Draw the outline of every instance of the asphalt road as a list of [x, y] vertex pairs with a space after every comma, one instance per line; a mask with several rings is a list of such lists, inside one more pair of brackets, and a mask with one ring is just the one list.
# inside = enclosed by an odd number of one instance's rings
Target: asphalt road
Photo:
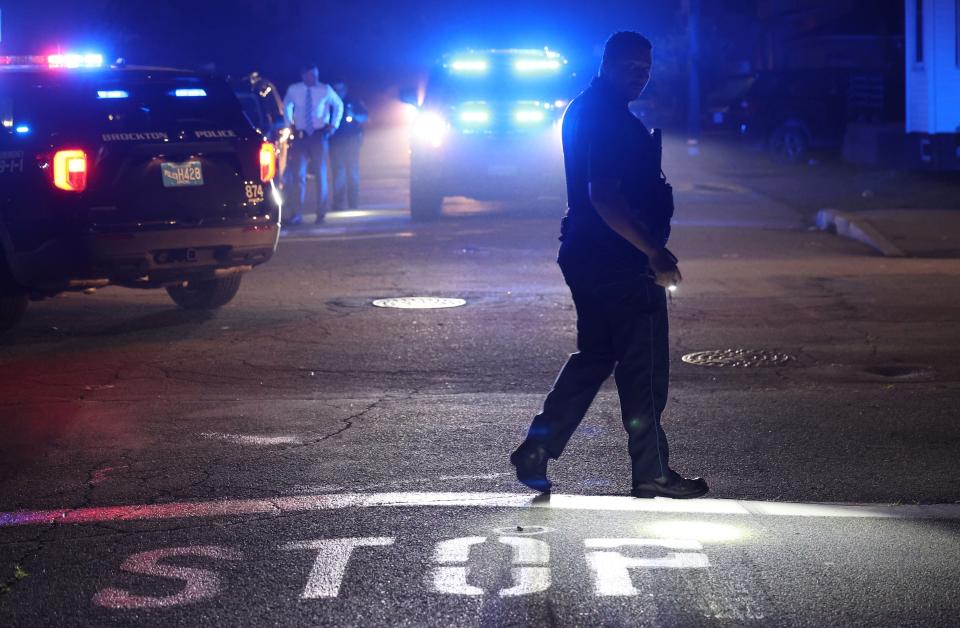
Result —
[[[709, 497], [688, 502], [631, 499], [625, 443], [613, 385], [605, 387], [564, 458], [550, 466], [556, 494], [541, 501], [515, 483], [507, 459], [574, 343], [574, 313], [554, 260], [559, 209], [557, 200], [492, 204], [454, 199], [438, 224], [414, 225], [406, 217], [402, 157], [368, 169], [363, 211], [332, 216], [327, 226], [286, 233], [274, 261], [248, 275], [236, 300], [212, 317], [179, 313], [162, 294], [111, 289], [34, 304], [23, 324], [0, 345], [0, 625], [381, 625], [955, 625], [960, 614], [960, 523], [958, 313], [960, 309], [960, 260], [885, 259], [855, 243], [810, 230], [803, 217], [708, 171], [671, 143], [666, 167], [679, 193], [673, 245], [686, 280], [671, 303], [673, 380], [665, 421], [676, 468], [709, 480]], [[767, 352], [790, 359], [765, 367], [700, 366], [681, 361], [689, 353], [723, 349]], [[373, 299], [408, 296], [462, 298], [461, 308], [418, 310], [373, 308]], [[367, 153], [382, 156], [395, 138], [373, 136]]]

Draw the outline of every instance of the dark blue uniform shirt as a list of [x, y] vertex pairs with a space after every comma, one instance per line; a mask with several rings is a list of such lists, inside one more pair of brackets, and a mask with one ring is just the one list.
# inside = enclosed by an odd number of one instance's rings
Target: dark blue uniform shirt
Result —
[[590, 200], [589, 185], [592, 181], [610, 178], [619, 180], [621, 189], [639, 218], [657, 240], [664, 244], [668, 236], [670, 215], [652, 201], [654, 188], [661, 180], [659, 147], [641, 121], [629, 111], [628, 100], [604, 79], [597, 76], [586, 90], [571, 102], [563, 117], [562, 136], [569, 209], [564, 220], [561, 238], [572, 257], [595, 269], [613, 273], [619, 270], [644, 271], [648, 265], [646, 256], [608, 226], [599, 215]]

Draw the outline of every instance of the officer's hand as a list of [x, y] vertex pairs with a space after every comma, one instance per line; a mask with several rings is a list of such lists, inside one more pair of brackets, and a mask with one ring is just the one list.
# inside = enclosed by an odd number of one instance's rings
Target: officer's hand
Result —
[[682, 280], [682, 276], [677, 266], [676, 259], [673, 255], [664, 249], [651, 257], [650, 262], [651, 269], [654, 273], [655, 277], [655, 283], [665, 288], [678, 285]]
[[655, 284], [664, 288], [671, 289], [675, 289], [682, 280], [682, 276], [678, 268], [673, 271], [665, 273], [657, 273], [655, 276]]

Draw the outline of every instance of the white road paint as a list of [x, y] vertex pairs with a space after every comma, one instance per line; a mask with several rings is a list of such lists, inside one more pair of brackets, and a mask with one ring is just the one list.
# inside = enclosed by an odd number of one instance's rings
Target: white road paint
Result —
[[159, 597], [137, 595], [122, 589], [114, 588], [104, 589], [95, 594], [93, 601], [96, 605], [114, 609], [129, 609], [160, 608], [193, 603], [218, 596], [221, 589], [221, 580], [216, 572], [204, 569], [168, 565], [159, 563], [163, 559], [180, 556], [199, 557], [224, 560], [241, 560], [241, 554], [237, 550], [216, 546], [191, 546], [161, 549], [139, 553], [124, 559], [120, 569], [129, 573], [180, 580], [186, 584], [179, 593], [167, 596]]
[[664, 556], [652, 557], [636, 557], [626, 556], [618, 551], [608, 551], [624, 547], [649, 547], [674, 550], [702, 550], [703, 546], [699, 541], [687, 539], [596, 538], [584, 540], [587, 550], [608, 550], [606, 551], [588, 551], [586, 555], [587, 562], [593, 574], [595, 593], [599, 596], [635, 596], [641, 593], [634, 585], [630, 573], [630, 569], [695, 569], [710, 567], [708, 557], [703, 553], [692, 551], [671, 551]]
[[486, 541], [486, 537], [478, 536], [472, 537], [464, 537], [445, 540], [437, 543], [434, 552], [434, 562], [438, 564], [459, 563], [464, 563], [468, 562], [471, 548], [475, 545], [481, 544]]
[[[510, 546], [512, 550], [512, 563], [519, 566], [511, 568], [513, 585], [497, 592], [500, 597], [513, 597], [543, 592], [551, 587], [551, 575], [549, 566], [550, 554], [549, 544], [541, 540], [526, 537], [505, 536], [495, 539], [500, 543]], [[472, 570], [469, 565], [470, 552], [473, 547], [484, 543], [489, 539], [479, 536], [455, 538], [438, 542], [434, 551], [433, 562], [439, 566], [433, 568], [429, 579], [435, 592], [443, 594], [469, 596], [481, 596], [486, 593], [482, 588], [469, 584], [468, 579]]]
[[[440, 476], [436, 479], [442, 481], [465, 480], [493, 480], [507, 476], [513, 476], [513, 473], [489, 473], [491, 474], [469, 475], [446, 475]], [[409, 480], [405, 482], [432, 482], [432, 479], [419, 479], [417, 480]]]
[[549, 567], [520, 567], [511, 569], [514, 584], [512, 587], [499, 591], [499, 597], [512, 597], [528, 595], [544, 592], [550, 588], [551, 584], [551, 575]]
[[484, 590], [468, 583], [468, 579], [470, 572], [470, 567], [466, 566], [438, 566], [433, 569], [431, 575], [433, 590], [438, 593], [449, 595], [472, 596], [482, 596], [485, 592]]
[[[432, 569], [432, 578], [433, 588], [437, 593], [455, 595], [478, 596], [484, 595], [484, 590], [467, 583], [470, 572], [470, 568], [464, 564], [468, 562], [471, 548], [486, 541], [486, 537], [476, 536], [450, 539], [438, 542], [435, 548], [433, 559], [435, 564], [442, 565]], [[449, 566], [448, 563], [464, 563], [458, 566]]]
[[291, 493], [326, 493], [342, 491], [347, 492], [365, 492], [377, 489], [397, 488], [407, 486], [428, 484], [435, 485], [439, 482], [468, 480], [472, 481], [489, 480], [496, 480], [503, 477], [513, 477], [515, 473], [489, 473], [491, 474], [468, 475], [445, 475], [434, 478], [412, 478], [380, 483], [350, 486], [346, 485], [295, 485], [290, 488]]
[[201, 437], [209, 439], [220, 440], [241, 445], [267, 446], [278, 445], [301, 444], [303, 440], [295, 436], [266, 436], [235, 434], [212, 432], [205, 432], [200, 434]]
[[505, 536], [498, 539], [499, 542], [512, 547], [513, 551], [513, 556], [512, 560], [514, 564], [523, 565], [544, 565], [549, 563], [550, 557], [550, 548], [548, 544], [542, 540], [530, 538], [509, 536]]
[[549, 566], [550, 556], [550, 546], [543, 540], [526, 537], [506, 536], [498, 538], [498, 542], [511, 546], [513, 550], [512, 562], [516, 565], [524, 565], [511, 570], [514, 586], [500, 591], [499, 596], [504, 597], [511, 597], [534, 594], [546, 591], [551, 586], [551, 574]]
[[396, 539], [389, 537], [375, 537], [371, 538], [347, 538], [292, 542], [280, 547], [284, 550], [316, 550], [317, 555], [306, 585], [301, 595], [302, 599], [331, 598], [337, 597], [351, 556], [357, 547], [376, 547], [393, 545]]
[[335, 510], [351, 508], [416, 507], [541, 509], [610, 512], [703, 514], [755, 517], [778, 516], [798, 517], [926, 519], [960, 519], [960, 504], [910, 505], [863, 504], [816, 504], [704, 499], [686, 500], [650, 499], [610, 496], [553, 495], [549, 499], [537, 498], [527, 493], [395, 492], [391, 493], [342, 493], [286, 496], [266, 499], [229, 499], [200, 502], [180, 502], [157, 504], [142, 504], [29, 511], [0, 512], [0, 528], [26, 525], [95, 523], [104, 522], [194, 518]]

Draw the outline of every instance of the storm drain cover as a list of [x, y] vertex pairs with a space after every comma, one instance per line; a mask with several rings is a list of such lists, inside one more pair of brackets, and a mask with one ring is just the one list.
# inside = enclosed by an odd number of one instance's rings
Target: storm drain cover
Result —
[[458, 307], [466, 304], [465, 299], [455, 298], [431, 297], [400, 297], [398, 298], [391, 298], [379, 299], [372, 301], [373, 306], [384, 308], [411, 309], [434, 309]]
[[722, 349], [690, 353], [682, 356], [683, 362], [700, 366], [745, 368], [783, 365], [795, 359], [792, 355], [783, 353], [761, 350], [731, 349]]

